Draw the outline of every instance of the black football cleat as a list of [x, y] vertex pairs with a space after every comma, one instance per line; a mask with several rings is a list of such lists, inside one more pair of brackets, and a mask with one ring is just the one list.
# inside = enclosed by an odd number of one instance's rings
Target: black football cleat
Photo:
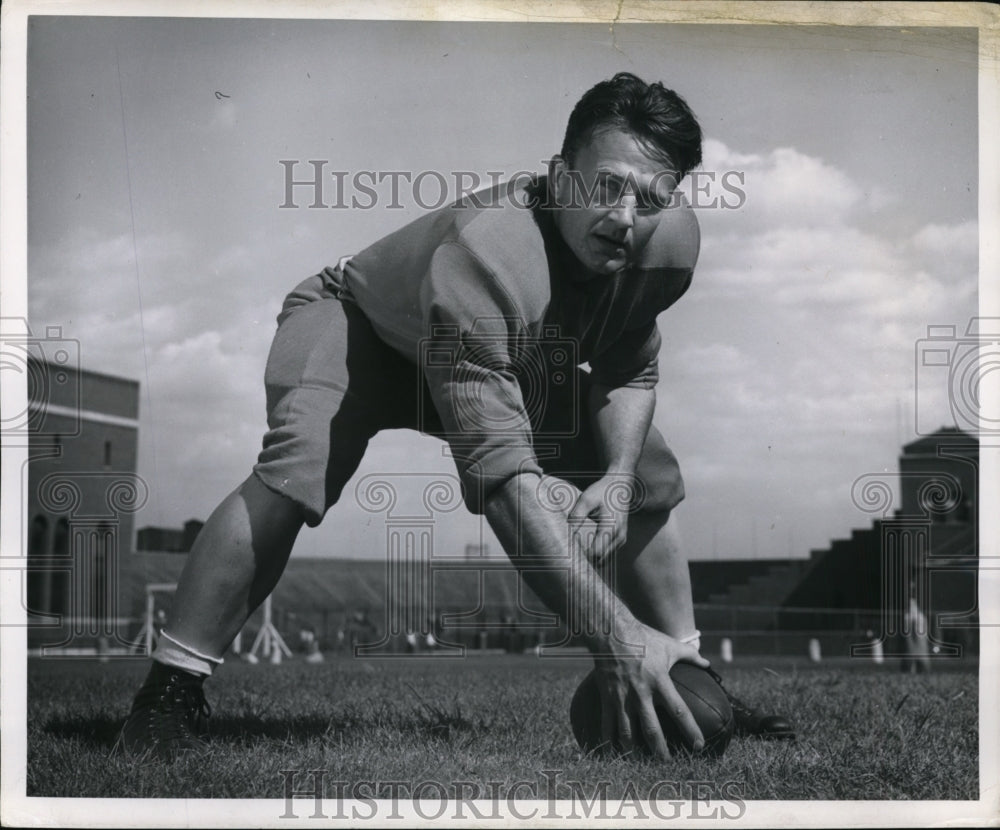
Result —
[[796, 735], [792, 724], [785, 716], [774, 714], [768, 715], [763, 713], [758, 709], [752, 708], [726, 692], [733, 710], [735, 723], [735, 735], [739, 737], [753, 737], [768, 740], [795, 740]]
[[154, 661], [143, 685], [135, 697], [130, 713], [122, 729], [114, 749], [128, 756], [144, 760], [157, 759], [169, 762], [184, 754], [200, 754], [208, 748], [202, 736], [207, 730], [206, 719], [212, 714], [202, 689], [204, 677]]
[[768, 740], [795, 740], [796, 736], [794, 727], [786, 716], [771, 714], [766, 714], [735, 697], [726, 690], [721, 677], [711, 669], [709, 671], [723, 688], [732, 708], [734, 716], [734, 736], [739, 737], [750, 737]]

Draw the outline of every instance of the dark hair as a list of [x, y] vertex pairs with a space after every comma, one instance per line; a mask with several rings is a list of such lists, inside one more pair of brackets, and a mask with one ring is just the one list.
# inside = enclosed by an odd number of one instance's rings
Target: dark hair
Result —
[[572, 165], [579, 150], [601, 129], [619, 128], [633, 135], [655, 156], [664, 158], [681, 179], [701, 162], [702, 131], [692, 111], [678, 94], [659, 83], [648, 84], [633, 74], [623, 72], [597, 84], [585, 93], [575, 106], [569, 119], [561, 152], [562, 157]]

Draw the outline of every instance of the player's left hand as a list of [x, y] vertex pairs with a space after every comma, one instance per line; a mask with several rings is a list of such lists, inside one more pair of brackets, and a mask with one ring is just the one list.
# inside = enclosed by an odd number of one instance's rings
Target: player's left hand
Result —
[[590, 562], [596, 565], [601, 563], [625, 542], [627, 535], [628, 516], [632, 496], [635, 491], [635, 476], [608, 474], [592, 484], [583, 491], [567, 517], [575, 539], [582, 530], [586, 519], [592, 520], [596, 526], [592, 539], [584, 543], [585, 554]]

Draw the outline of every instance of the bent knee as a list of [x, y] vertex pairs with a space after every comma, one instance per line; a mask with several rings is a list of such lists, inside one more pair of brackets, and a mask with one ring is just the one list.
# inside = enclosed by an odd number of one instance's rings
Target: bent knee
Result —
[[678, 461], [658, 430], [654, 428], [650, 429], [636, 469], [637, 491], [633, 500], [633, 511], [645, 513], [663, 512], [668, 515], [685, 497], [685, 488]]

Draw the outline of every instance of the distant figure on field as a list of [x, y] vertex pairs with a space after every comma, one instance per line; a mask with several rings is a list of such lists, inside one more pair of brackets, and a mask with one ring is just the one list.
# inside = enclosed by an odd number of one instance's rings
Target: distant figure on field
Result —
[[922, 673], [929, 672], [931, 667], [931, 655], [932, 651], [927, 619], [920, 607], [917, 598], [916, 581], [911, 579], [909, 585], [909, 600], [903, 615], [903, 624], [902, 629], [904, 636], [907, 655], [902, 662], [902, 671], [912, 673]]

